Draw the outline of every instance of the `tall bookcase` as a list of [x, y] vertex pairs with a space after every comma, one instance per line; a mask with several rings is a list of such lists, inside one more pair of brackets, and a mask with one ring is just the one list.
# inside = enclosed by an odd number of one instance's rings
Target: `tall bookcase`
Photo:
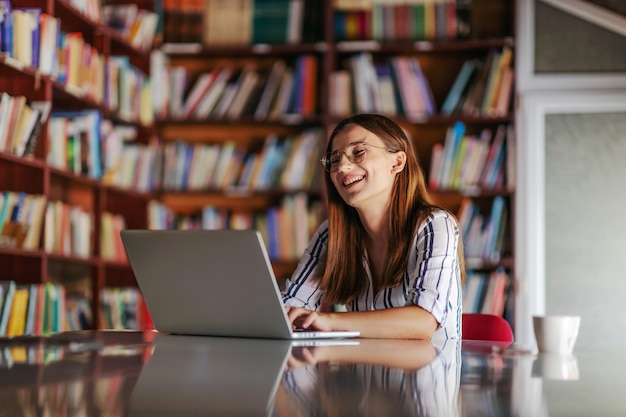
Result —
[[[5, 284], [2, 298], [5, 302], [9, 282], [14, 282], [16, 291], [27, 289], [29, 296], [25, 320], [35, 315], [34, 330], [23, 329], [17, 333], [54, 333], [66, 329], [66, 309], [75, 311], [73, 318], [85, 321], [76, 326], [99, 327], [103, 321], [101, 300], [110, 287], [136, 287], [134, 277], [123, 256], [116, 254], [106, 255], [105, 246], [115, 245], [114, 240], [103, 240], [103, 236], [112, 234], [104, 220], [107, 216], [124, 218], [124, 228], [147, 228], [147, 208], [153, 196], [151, 186], [125, 185], [113, 178], [107, 178], [105, 160], [113, 155], [114, 137], [105, 133], [103, 126], [133, 132], [132, 147], [146, 148], [154, 132], [151, 110], [142, 112], [140, 104], [149, 103], [150, 48], [139, 49], [119, 33], [102, 23], [102, 9], [91, 7], [99, 2], [84, 3], [82, 9], [66, 0], [11, 0], [2, 2], [2, 53], [0, 57], [0, 87], [3, 103], [22, 100], [29, 108], [44, 103], [48, 110], [29, 131], [27, 149], [22, 151], [10, 145], [17, 136], [15, 129], [11, 135], [9, 111], [3, 114], [4, 143], [0, 151], [0, 188], [5, 215], [1, 221], [3, 238], [0, 247], [0, 280]], [[35, 11], [36, 16], [26, 23], [37, 30], [24, 32], [20, 13]], [[21, 243], [19, 237], [20, 232], [33, 233], [32, 244]], [[36, 208], [34, 201], [44, 202]]]
[[[35, 251], [0, 246], [1, 279], [37, 284], [56, 278], [65, 285], [88, 275], [95, 323], [99, 323], [101, 291], [108, 286], [134, 286], [133, 274], [124, 260], [109, 261], [100, 242], [106, 231], [101, 225], [109, 213], [123, 216], [126, 228], [256, 227], [263, 231], [278, 279], [290, 275], [309, 235], [324, 216], [324, 199], [319, 159], [330, 131], [345, 114], [368, 111], [388, 114], [405, 128], [413, 141], [437, 202], [458, 214], [467, 224], [465, 244], [471, 273], [467, 284], [480, 281], [473, 304], [478, 310], [491, 281], [502, 281], [507, 292], [513, 290], [514, 258], [514, 141], [513, 134], [514, 77], [508, 74], [511, 94], [497, 110], [479, 107], [486, 88], [466, 100], [473, 84], [487, 86], [490, 64], [506, 53], [510, 63], [514, 58], [513, 3], [503, 0], [420, 1], [389, 4], [381, 1], [283, 0], [212, 0], [204, 2], [139, 2], [139, 7], [162, 13], [163, 43], [152, 55], [135, 49], [113, 31], [77, 13], [65, 0], [47, 1], [48, 13], [62, 17], [62, 26], [75, 24], [104, 56], [123, 55], [144, 74], [151, 74], [154, 123], [124, 121], [124, 113], [77, 95], [56, 80], [29, 68], [16, 68], [3, 60], [0, 67], [0, 84], [10, 95], [25, 95], [29, 101], [51, 101], [54, 110], [99, 109], [104, 117], [136, 130], [135, 142], [150, 150], [156, 176], [133, 192], [138, 183], [118, 178], [113, 186], [109, 175], [99, 179], [76, 175], [47, 161], [51, 140], [44, 127], [33, 157], [25, 158], [0, 152], [0, 185], [3, 190], [45, 195], [48, 201], [61, 201], [93, 214], [92, 248], [87, 258], [46, 252], [44, 238]], [[297, 93], [286, 94], [281, 106], [275, 97], [264, 112], [258, 109], [273, 78], [280, 80], [274, 96], [280, 98], [287, 72]], [[437, 166], [461, 166], [471, 147], [484, 149], [482, 158], [474, 156], [474, 176], [446, 173]], [[465, 63], [477, 64], [465, 88], [457, 87], [460, 96], [456, 106], [448, 103]], [[491, 148], [493, 155], [491, 182], [484, 182], [482, 172]], [[223, 78], [221, 93], [210, 99], [220, 73]], [[433, 108], [414, 107], [417, 96]], [[223, 96], [228, 88], [233, 89], [230, 106]], [[511, 315], [514, 307], [509, 302], [504, 314]], [[11, 2], [25, 7], [31, 3], [22, 0]], [[497, 206], [503, 215], [492, 215]], [[500, 148], [493, 146], [500, 135]]]

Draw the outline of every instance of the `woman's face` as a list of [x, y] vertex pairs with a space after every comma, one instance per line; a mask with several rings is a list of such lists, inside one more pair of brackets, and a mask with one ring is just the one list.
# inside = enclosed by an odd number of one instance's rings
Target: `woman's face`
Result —
[[[404, 152], [389, 152], [383, 141], [375, 134], [357, 125], [352, 125], [347, 127], [334, 137], [331, 152], [340, 151], [335, 154], [336, 162], [331, 170], [330, 175], [331, 180], [343, 200], [349, 205], [360, 211], [370, 208], [386, 208], [389, 202], [396, 174], [404, 168], [405, 156]], [[349, 153], [353, 160], [365, 157], [359, 162], [352, 162], [344, 155]], [[363, 142], [364, 146], [352, 146]]]

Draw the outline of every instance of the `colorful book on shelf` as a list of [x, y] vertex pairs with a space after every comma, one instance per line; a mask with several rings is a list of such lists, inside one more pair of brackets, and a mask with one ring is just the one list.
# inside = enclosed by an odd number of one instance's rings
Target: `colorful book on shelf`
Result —
[[253, 115], [256, 120], [264, 120], [267, 116], [269, 112], [271, 104], [275, 100], [280, 84], [282, 78], [286, 68], [285, 60], [279, 59], [272, 64], [269, 74], [257, 107]]
[[267, 0], [263, 1], [254, 1], [252, 11], [252, 43], [257, 44], [282, 44], [287, 43], [287, 35], [289, 23], [289, 0]]
[[0, 152], [4, 152], [9, 148], [8, 144], [10, 139], [7, 133], [8, 129], [9, 119], [11, 112], [10, 110], [12, 105], [13, 100], [12, 96], [5, 92], [1, 92], [0, 95]]
[[28, 306], [26, 312], [24, 331], [24, 334], [31, 335], [36, 335], [36, 321], [38, 320], [37, 311], [38, 311], [39, 295], [40, 284], [29, 284], [28, 287], [29, 294], [28, 297]]
[[7, 53], [8, 56], [13, 56], [13, 24], [12, 13], [11, 0], [0, 0], [0, 52]]
[[28, 306], [29, 293], [30, 293], [28, 285], [17, 285], [14, 292], [12, 305], [5, 335], [9, 337], [22, 336], [25, 331], [26, 317]]
[[22, 95], [10, 97], [10, 98], [5, 121], [5, 126], [2, 127], [2, 131], [5, 139], [1, 138], [3, 146], [2, 151], [11, 152], [12, 143], [16, 128], [21, 116], [23, 110], [26, 105], [26, 97]]
[[14, 247], [18, 247], [18, 242], [22, 241], [26, 233], [26, 229], [23, 223], [23, 210], [27, 194], [24, 192], [18, 192], [11, 198], [10, 203], [13, 205], [6, 208], [9, 210], [5, 213], [5, 219], [0, 236], [2, 244]]
[[0, 237], [4, 232], [4, 228], [6, 224], [10, 221], [11, 213], [14, 205], [18, 198], [18, 194], [13, 192], [8, 191], [3, 193], [4, 199], [3, 197], [2, 205], [0, 205]]
[[243, 68], [238, 83], [239, 85], [234, 96], [224, 115], [227, 118], [232, 120], [240, 118], [243, 114], [246, 103], [250, 100], [257, 85], [260, 81], [260, 77], [254, 65], [250, 65]]
[[226, 88], [228, 81], [231, 77], [234, 69], [228, 67], [223, 67], [219, 69], [219, 73], [199, 104], [196, 110], [192, 115], [193, 118], [200, 119], [208, 119], [215, 111], [217, 104], [220, 100]]
[[190, 118], [196, 111], [199, 105], [211, 87], [221, 69], [215, 67], [212, 71], [200, 74], [195, 81], [184, 101], [184, 104], [181, 111], [181, 118], [186, 119]]
[[288, 18], [287, 35], [287, 43], [292, 44], [297, 44], [301, 42], [303, 33], [302, 31], [303, 25], [305, 6], [306, 0], [289, 0], [289, 14]]
[[16, 285], [15, 281], [9, 280], [0, 281], [1, 294], [0, 295], [0, 336], [4, 336], [6, 335], [13, 302]]
[[490, 273], [487, 279], [487, 283], [485, 293], [484, 300], [480, 308], [479, 312], [485, 314], [490, 314], [502, 316], [504, 311], [507, 293], [508, 275], [503, 267], [498, 267], [496, 270]]
[[287, 67], [282, 79], [274, 102], [271, 107], [268, 117], [268, 119], [273, 120], [279, 119], [289, 112], [289, 107], [292, 91], [295, 87], [295, 76], [293, 68]]
[[496, 129], [495, 135], [490, 147], [489, 153], [487, 157], [483, 173], [479, 183], [484, 187], [494, 187], [498, 173], [502, 168], [505, 151], [506, 126], [501, 124]]
[[318, 84], [317, 80], [318, 66], [318, 61], [316, 56], [308, 54], [310, 55], [304, 55], [302, 59], [304, 60], [303, 67], [302, 85], [301, 88], [302, 92], [298, 107], [299, 113], [305, 116], [311, 116], [315, 114], [316, 109]]
[[448, 188], [452, 185], [450, 180], [455, 160], [459, 151], [461, 141], [465, 133], [466, 127], [464, 122], [456, 121], [453, 126], [447, 129], [444, 147], [438, 178], [438, 183], [441, 188]]
[[513, 55], [512, 48], [508, 45], [503, 47], [498, 56], [497, 63], [494, 61], [495, 68], [494, 68], [487, 93], [483, 99], [482, 108], [482, 112], [485, 114], [494, 114], [496, 103], [500, 93], [500, 89], [502, 89], [502, 83], [504, 75], [507, 71], [507, 69], [511, 69]]
[[[249, 44], [253, 38], [253, 10], [256, 2], [253, 0], [206, 0], [204, 11], [204, 19], [202, 40], [205, 45], [220, 45]], [[177, 27], [172, 30], [176, 31]]]
[[445, 115], [453, 114], [458, 104], [469, 86], [471, 78], [475, 71], [478, 67], [479, 63], [477, 60], [466, 60], [463, 64], [454, 82], [447, 95], [441, 108], [441, 113]]
[[490, 113], [498, 117], [505, 117], [509, 112], [511, 102], [511, 98], [513, 94], [514, 74], [514, 69], [511, 67], [506, 67], [503, 71], [499, 89], [497, 95], [494, 100], [493, 106]]
[[488, 278], [484, 273], [469, 271], [466, 282], [464, 286], [463, 293], [462, 305], [464, 313], [476, 313], [480, 311], [483, 303]]
[[25, 135], [22, 141], [19, 143], [15, 152], [17, 156], [26, 157], [30, 157], [35, 154], [36, 148], [41, 132], [42, 125], [45, 124], [49, 116], [52, 105], [51, 101], [36, 101], [30, 103], [30, 107], [34, 113], [34, 119], [31, 124], [28, 124], [25, 130]]

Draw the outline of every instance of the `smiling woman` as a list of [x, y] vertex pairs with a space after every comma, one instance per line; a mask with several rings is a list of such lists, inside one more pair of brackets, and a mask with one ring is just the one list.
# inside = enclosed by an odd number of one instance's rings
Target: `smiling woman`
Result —
[[[385, 116], [373, 114], [361, 114], [344, 119], [336, 126], [329, 139], [326, 154], [322, 161], [326, 171], [325, 179], [328, 197], [328, 220], [321, 224], [287, 285], [283, 297], [290, 320], [295, 326], [320, 330], [359, 330], [362, 337], [432, 339], [461, 338], [461, 285], [464, 273], [461, 239], [457, 220], [450, 212], [433, 204], [426, 188], [424, 176], [411, 142], [399, 125]], [[345, 304], [347, 312], [331, 312], [329, 307], [336, 304]]]

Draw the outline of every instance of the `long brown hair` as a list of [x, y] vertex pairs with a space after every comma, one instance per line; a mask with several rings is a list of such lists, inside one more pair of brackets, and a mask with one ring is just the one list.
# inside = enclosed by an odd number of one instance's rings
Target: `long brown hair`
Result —
[[[387, 254], [384, 267], [385, 275], [380, 287], [393, 287], [399, 285], [408, 266], [409, 252], [412, 246], [407, 242], [412, 242], [417, 229], [435, 209], [444, 209], [433, 204], [422, 169], [418, 161], [415, 149], [400, 126], [385, 116], [374, 114], [358, 114], [342, 120], [332, 131], [327, 146], [327, 152], [332, 151], [333, 141], [337, 134], [350, 125], [357, 125], [377, 135], [391, 152], [404, 151], [406, 155], [406, 163], [404, 169], [396, 175], [394, 188], [391, 195], [390, 211], [394, 214], [389, 217], [389, 238]], [[365, 290], [367, 283], [363, 260], [365, 232], [356, 210], [344, 202], [330, 179], [330, 172], [325, 172], [325, 179], [328, 201], [328, 245], [324, 272], [320, 283], [328, 300], [334, 303], [346, 304], [356, 298]], [[459, 235], [459, 260], [462, 279], [464, 276], [464, 261], [461, 238]]]

